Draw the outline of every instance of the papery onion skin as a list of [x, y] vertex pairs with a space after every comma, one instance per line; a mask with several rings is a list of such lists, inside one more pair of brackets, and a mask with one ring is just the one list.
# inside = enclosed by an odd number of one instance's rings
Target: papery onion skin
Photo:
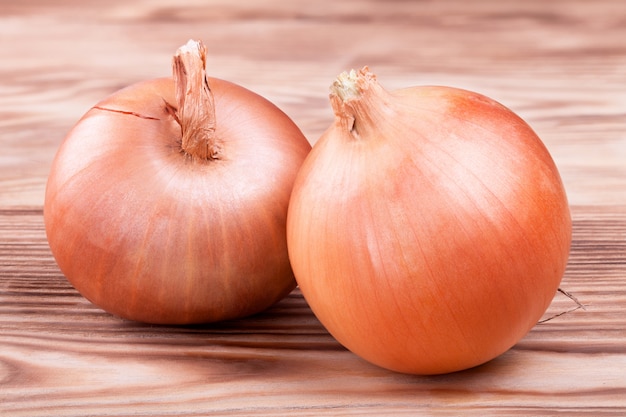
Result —
[[548, 150], [527, 123], [510, 110], [488, 98], [470, 91], [438, 86], [414, 87], [387, 93], [366, 68], [350, 76], [352, 87], [340, 79], [332, 88], [331, 99], [336, 116], [335, 122], [317, 141], [298, 174], [291, 197], [287, 225], [287, 240], [292, 267], [303, 295], [320, 321], [340, 343], [369, 362], [395, 371], [414, 374], [442, 374], [466, 369], [489, 361], [511, 348], [537, 323], [557, 292], [567, 263], [571, 241], [571, 219], [564, 186]]
[[221, 146], [219, 159], [197, 159], [181, 150], [181, 124], [176, 115], [177, 101], [173, 78], [164, 78], [141, 82], [114, 93], [88, 111], [65, 138], [53, 162], [46, 189], [44, 216], [47, 235], [51, 250], [62, 272], [82, 295], [108, 312], [131, 320], [163, 324], [182, 324], [218, 321], [246, 316], [263, 310], [283, 297], [296, 286], [288, 258], [285, 232], [288, 201], [295, 176], [311, 145], [291, 119], [266, 99], [244, 88], [223, 80], [208, 78], [215, 105], [215, 135]]

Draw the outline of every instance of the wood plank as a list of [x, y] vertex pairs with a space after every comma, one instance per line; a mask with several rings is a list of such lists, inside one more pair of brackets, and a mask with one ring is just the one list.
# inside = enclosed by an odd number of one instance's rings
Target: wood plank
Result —
[[[294, 1], [169, 0], [22, 0], [0, 0], [0, 273], [0, 416], [249, 415], [521, 415], [626, 416], [626, 52], [626, 2], [619, 0], [476, 0], [407, 1], [399, 0]], [[389, 90], [419, 84], [445, 84], [479, 91], [500, 101], [524, 117], [543, 139], [560, 169], [574, 213], [574, 243], [562, 286], [586, 306], [539, 324], [511, 350], [490, 363], [468, 371], [431, 378], [394, 374], [364, 362], [340, 346], [319, 323], [297, 289], [269, 310], [250, 318], [203, 326], [152, 326], [116, 319], [90, 304], [71, 287], [57, 268], [46, 243], [41, 210], [48, 171], [61, 139], [85, 111], [111, 92], [139, 80], [169, 75], [171, 54], [189, 38], [202, 38], [209, 47], [209, 74], [241, 84], [267, 97], [292, 117], [313, 143], [333, 120], [326, 91], [339, 72], [368, 64]], [[544, 318], [550, 318], [577, 306], [569, 299], [558, 293]]]
[[[0, 414], [13, 416], [86, 415], [112, 416], [133, 414], [166, 415], [292, 415], [406, 415], [443, 413], [481, 415], [545, 415], [559, 412], [568, 415], [619, 415], [626, 412], [626, 258], [626, 211], [622, 208], [574, 207], [574, 240], [570, 260], [562, 286], [577, 297], [586, 307], [539, 324], [509, 352], [478, 368], [445, 376], [421, 377], [397, 374], [369, 365], [341, 347], [321, 326], [297, 289], [270, 309], [253, 317], [210, 325], [186, 326], [153, 326], [122, 320], [102, 312], [79, 295], [59, 272], [46, 244], [40, 208], [0, 209]], [[571, 309], [576, 304], [558, 294], [545, 317]]]
[[0, 62], [8, 64], [0, 66], [0, 142], [11, 151], [0, 154], [0, 205], [42, 205], [45, 182], [54, 153], [65, 134], [87, 109], [115, 90], [142, 79], [169, 75], [171, 54], [190, 37], [203, 38], [209, 49], [209, 74], [241, 84], [271, 99], [292, 117], [313, 143], [333, 120], [327, 97], [328, 87], [339, 72], [368, 64], [387, 88], [392, 89], [421, 84], [443, 84], [476, 90], [499, 100], [527, 119], [547, 144], [561, 171], [572, 204], [626, 204], [626, 101], [626, 2], [617, 0], [529, 0], [525, 1], [505, 0], [415, 2], [362, 0], [334, 1], [188, 1], [120, 1], [32, 0], [0, 2]]

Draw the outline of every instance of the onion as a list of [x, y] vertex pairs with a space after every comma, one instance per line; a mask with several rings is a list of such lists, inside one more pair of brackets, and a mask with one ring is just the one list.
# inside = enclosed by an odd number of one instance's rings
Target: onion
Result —
[[174, 77], [144, 81], [118, 91], [89, 110], [65, 138], [53, 162], [46, 189], [44, 211], [45, 227], [51, 250], [62, 272], [82, 295], [106, 311], [125, 318], [144, 322], [177, 324], [215, 321], [245, 316], [261, 311], [283, 297], [296, 286], [287, 253], [285, 229], [289, 196], [297, 172], [311, 145], [290, 118], [264, 98], [244, 88], [222, 80], [205, 77], [205, 45], [191, 41], [179, 49], [173, 60]]
[[566, 195], [557, 169], [546, 147], [527, 124], [507, 108], [486, 97], [469, 91], [439, 86], [415, 87], [389, 92], [382, 88], [366, 67], [361, 71], [341, 74], [331, 88], [330, 98], [335, 115], [334, 124], [322, 135], [300, 169], [291, 197], [287, 222], [287, 241], [292, 267], [302, 293], [319, 320], [340, 343], [367, 361], [395, 371], [416, 374], [437, 374], [463, 370], [489, 361], [512, 347], [536, 324], [557, 292], [567, 262], [571, 240], [571, 220]]

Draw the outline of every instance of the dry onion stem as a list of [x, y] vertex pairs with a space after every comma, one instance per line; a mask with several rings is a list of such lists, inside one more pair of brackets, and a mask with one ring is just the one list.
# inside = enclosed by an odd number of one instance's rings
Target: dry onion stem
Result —
[[200, 41], [189, 40], [187, 44], [179, 48], [173, 59], [173, 74], [176, 87], [176, 97], [178, 108], [176, 115], [182, 130], [182, 151], [193, 159], [208, 160], [221, 159], [222, 148], [215, 134], [216, 127], [214, 99], [207, 80], [206, 71], [206, 46]]
[[539, 324], [545, 323], [563, 315], [579, 310], [579, 309], [586, 310], [584, 305], [572, 294], [566, 291], [559, 287], [557, 291], [561, 293], [567, 297], [575, 303], [576, 303], [576, 307], [571, 308], [567, 310], [554, 315], [542, 320], [538, 321], [538, 325]]

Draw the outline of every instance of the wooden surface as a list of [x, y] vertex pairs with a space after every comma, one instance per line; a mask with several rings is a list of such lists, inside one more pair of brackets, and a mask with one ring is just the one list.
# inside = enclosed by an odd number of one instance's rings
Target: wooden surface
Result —
[[[626, 2], [620, 0], [362, 1], [190, 1], [0, 0], [0, 339], [0, 416], [230, 415], [569, 415], [626, 415]], [[87, 109], [108, 94], [135, 81], [169, 74], [171, 54], [190, 38], [202, 38], [209, 47], [209, 74], [244, 85], [270, 99], [291, 116], [313, 143], [333, 119], [327, 97], [328, 86], [339, 72], [368, 64], [388, 89], [420, 84], [443, 84], [476, 90], [501, 101], [525, 118], [543, 139], [559, 167], [572, 205], [575, 231], [571, 257], [562, 285], [586, 306], [538, 325], [510, 351], [482, 367], [450, 375], [425, 378], [396, 374], [369, 365], [341, 347], [316, 320], [298, 290], [267, 311], [251, 318], [205, 326], [161, 327], [128, 322], [106, 314], [78, 295], [59, 271], [48, 249], [42, 222], [43, 192], [52, 157], [64, 135]], [[576, 307], [570, 299], [557, 294], [546, 318]]]

